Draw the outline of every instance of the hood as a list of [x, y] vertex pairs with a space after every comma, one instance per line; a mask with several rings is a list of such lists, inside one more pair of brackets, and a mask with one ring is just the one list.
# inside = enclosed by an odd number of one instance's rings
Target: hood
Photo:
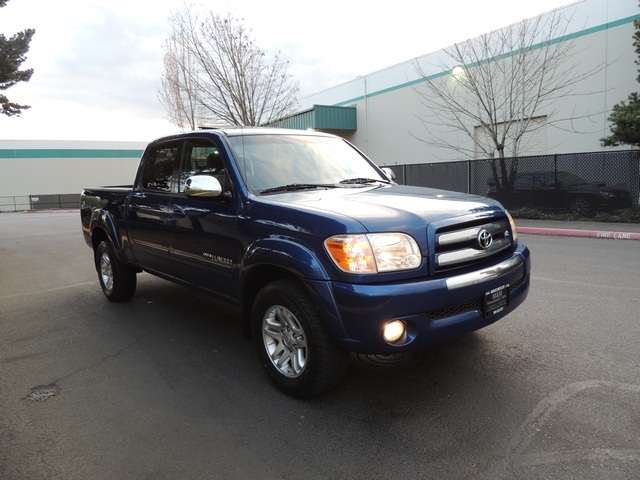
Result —
[[495, 200], [473, 195], [434, 189], [396, 185], [353, 188], [342, 188], [296, 192], [275, 195], [268, 200], [279, 203], [292, 204], [299, 208], [336, 216], [346, 216], [361, 223], [369, 231], [396, 229], [406, 231], [409, 225], [413, 227], [465, 215], [502, 210], [501, 205]]

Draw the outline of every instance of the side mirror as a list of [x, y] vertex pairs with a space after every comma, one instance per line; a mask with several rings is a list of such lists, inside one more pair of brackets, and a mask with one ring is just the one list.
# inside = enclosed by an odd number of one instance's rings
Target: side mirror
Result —
[[390, 181], [395, 182], [395, 178], [396, 178], [395, 174], [392, 169], [391, 169], [387, 167], [382, 167], [381, 170]]
[[218, 198], [223, 196], [222, 186], [221, 185], [217, 178], [207, 175], [196, 175], [188, 178], [185, 185], [185, 194], [190, 197], [201, 198]]

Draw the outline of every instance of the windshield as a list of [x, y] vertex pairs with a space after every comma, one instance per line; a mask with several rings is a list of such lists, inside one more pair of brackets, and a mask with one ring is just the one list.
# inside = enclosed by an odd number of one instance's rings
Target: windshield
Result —
[[364, 158], [360, 153], [341, 138], [306, 135], [251, 135], [230, 137], [229, 141], [235, 152], [238, 162], [249, 188], [255, 193], [283, 191], [282, 187], [291, 187], [297, 189], [319, 187], [330, 187], [342, 184], [364, 183], [377, 181], [388, 182], [371, 163]]

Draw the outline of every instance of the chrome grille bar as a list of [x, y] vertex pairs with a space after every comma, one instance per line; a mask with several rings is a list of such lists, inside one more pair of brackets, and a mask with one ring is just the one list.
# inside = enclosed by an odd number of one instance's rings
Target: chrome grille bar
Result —
[[472, 240], [476, 238], [481, 229], [485, 229], [493, 235], [505, 231], [507, 228], [507, 222], [497, 222], [489, 224], [452, 232], [437, 235], [437, 245], [443, 246], [465, 242]]
[[467, 248], [446, 253], [438, 254], [436, 256], [436, 265], [440, 267], [444, 267], [476, 260], [488, 257], [510, 246], [511, 242], [507, 237], [493, 241], [488, 249], [484, 250], [480, 250], [473, 248]]
[[[505, 219], [490, 222], [486, 223], [461, 225], [458, 230], [447, 229], [446, 231], [436, 232], [436, 248], [434, 254], [434, 266], [437, 271], [468, 265], [485, 260], [512, 246], [512, 240], [509, 229], [509, 222]], [[485, 245], [479, 237], [485, 234], [490, 233], [489, 246]]]

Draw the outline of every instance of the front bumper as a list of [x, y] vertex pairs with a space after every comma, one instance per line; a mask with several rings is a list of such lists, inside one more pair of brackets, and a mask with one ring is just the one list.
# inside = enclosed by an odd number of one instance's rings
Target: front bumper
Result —
[[[530, 253], [526, 246], [520, 244], [511, 257], [496, 264], [470, 273], [438, 279], [386, 284], [363, 285], [334, 282], [330, 285], [332, 301], [336, 313], [328, 319], [329, 326], [338, 344], [352, 351], [370, 354], [388, 354], [420, 348], [446, 341], [457, 336], [482, 328], [493, 323], [517, 308], [527, 297], [530, 281]], [[485, 315], [485, 293], [505, 285], [509, 285], [509, 303], [496, 314]], [[392, 344], [387, 343], [382, 336], [384, 325], [393, 319], [405, 322], [407, 334], [400, 342]]]

